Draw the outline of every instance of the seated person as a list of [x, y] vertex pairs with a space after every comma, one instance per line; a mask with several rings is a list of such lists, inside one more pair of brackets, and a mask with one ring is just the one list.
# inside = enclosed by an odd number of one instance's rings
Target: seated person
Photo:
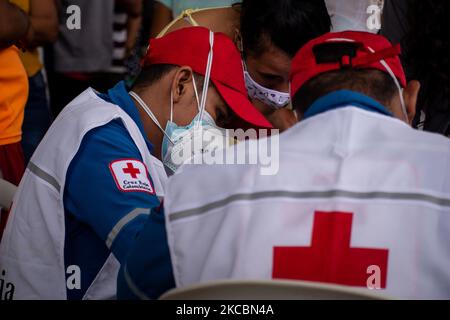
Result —
[[277, 129], [286, 130], [296, 123], [295, 113], [290, 109], [289, 82], [289, 74], [292, 57], [306, 42], [318, 36], [330, 31], [331, 22], [325, 4], [323, 0], [243, 0], [242, 3], [227, 7], [210, 9], [188, 10], [167, 26], [160, 34], [163, 35], [178, 29], [194, 25], [204, 26], [216, 32], [222, 32], [232, 39], [241, 52], [245, 71], [246, 86], [253, 103]]
[[[56, 120], [33, 156], [20, 184], [0, 248], [0, 271], [5, 282], [14, 284], [12, 299], [103, 299], [115, 297], [117, 273], [135, 242], [136, 237], [149, 219], [150, 210], [158, 210], [165, 194], [166, 172], [176, 170], [177, 164], [171, 161], [171, 150], [175, 150], [181, 142], [180, 135], [187, 139], [196, 139], [194, 128], [207, 129], [230, 125], [230, 120], [235, 118], [255, 127], [270, 127], [270, 123], [251, 104], [247, 96], [239, 53], [230, 39], [201, 27], [190, 27], [151, 41], [142, 72], [130, 93], [126, 91], [124, 83], [120, 82], [106, 94], [100, 94], [89, 88], [69, 104]], [[167, 247], [166, 242], [153, 245]]]
[[[279, 137], [279, 172], [271, 176], [260, 175], [260, 164], [225, 166], [186, 165], [168, 183], [164, 217], [160, 214], [160, 228], [144, 228], [119, 276], [118, 298], [154, 298], [172, 286], [181, 287], [216, 280], [287, 279], [330, 283], [378, 290], [388, 296], [406, 299], [450, 298], [450, 246], [447, 238], [450, 233], [450, 173], [447, 168], [450, 158], [450, 142], [442, 136], [418, 131], [410, 127], [420, 85], [415, 81], [407, 82], [398, 56], [400, 49], [381, 36], [362, 32], [344, 32], [326, 34], [306, 44], [293, 59], [291, 75], [293, 104], [301, 122], [287, 132], [268, 139], [275, 143]], [[259, 140], [237, 145], [235, 152], [245, 151], [244, 156], [257, 156]], [[144, 250], [153, 242], [168, 241], [168, 251]]]

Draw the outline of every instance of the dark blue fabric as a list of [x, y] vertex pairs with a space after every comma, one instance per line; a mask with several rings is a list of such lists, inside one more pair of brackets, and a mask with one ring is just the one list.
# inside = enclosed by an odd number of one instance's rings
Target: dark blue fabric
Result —
[[38, 72], [35, 76], [29, 78], [29, 94], [26, 106], [25, 107], [24, 117], [22, 129], [22, 145], [26, 164], [28, 163], [35, 150], [45, 135], [52, 122], [52, 119], [46, 93], [46, 85], [42, 73]]
[[128, 93], [125, 82], [121, 80], [116, 86], [108, 91], [108, 94], [98, 94], [101, 98], [108, 102], [110, 102], [121, 107], [133, 120], [137, 125], [141, 133], [145, 139], [150, 153], [153, 151], [153, 146], [148, 139], [143, 126], [142, 122], [140, 118], [139, 113], [131, 97]]
[[[122, 192], [117, 186], [109, 166], [111, 162], [124, 159], [135, 159], [142, 162], [142, 158], [138, 149], [121, 120], [117, 119], [103, 126], [93, 129], [84, 136], [82, 143], [67, 172], [64, 199], [66, 229], [65, 244], [65, 266], [76, 265], [80, 267], [81, 273], [81, 290], [67, 290], [68, 299], [81, 299], [106, 260], [110, 252], [105, 243], [110, 232], [121, 219], [136, 208], [150, 209], [161, 206], [159, 200], [155, 195], [142, 192]], [[111, 250], [120, 263], [123, 263], [139, 232], [148, 220], [148, 215], [142, 213], [124, 226], [112, 244]], [[144, 133], [137, 109], [125, 89], [124, 83], [119, 83], [116, 87], [109, 91], [107, 95], [101, 95], [105, 100], [118, 105], [135, 121]], [[152, 148], [151, 144], [147, 141], [148, 147]]]
[[[122, 265], [118, 278], [118, 286], [117, 295], [118, 299], [123, 299], [127, 300], [139, 298], [131, 288], [136, 287], [148, 297], [146, 298], [155, 299], [170, 289], [175, 287], [175, 282], [174, 278], [165, 225], [164, 213], [154, 210], [138, 238], [134, 246], [131, 250], [127, 259], [126, 266]], [[124, 271], [125, 267], [129, 277], [134, 285], [130, 286], [125, 277]], [[149, 248], [149, 244], [155, 244], [159, 244]]]
[[371, 98], [367, 96], [353, 91], [347, 90], [340, 90], [328, 94], [320, 98], [313, 103], [306, 111], [303, 117], [304, 120], [324, 112], [350, 106], [358, 107], [365, 110], [379, 113], [388, 116], [392, 116], [392, 113], [385, 107], [378, 102]]

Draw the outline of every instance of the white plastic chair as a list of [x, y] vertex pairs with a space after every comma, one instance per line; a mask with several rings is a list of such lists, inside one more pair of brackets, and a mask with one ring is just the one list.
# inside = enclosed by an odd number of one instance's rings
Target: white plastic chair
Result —
[[5, 180], [1, 179], [0, 180], [0, 209], [2, 208], [7, 210], [11, 207], [13, 200], [14, 194], [16, 193], [17, 187], [14, 185]]
[[206, 283], [183, 288], [179, 288], [169, 291], [160, 297], [160, 300], [385, 300], [390, 298], [374, 291], [367, 289], [300, 281], [277, 281], [219, 281]]

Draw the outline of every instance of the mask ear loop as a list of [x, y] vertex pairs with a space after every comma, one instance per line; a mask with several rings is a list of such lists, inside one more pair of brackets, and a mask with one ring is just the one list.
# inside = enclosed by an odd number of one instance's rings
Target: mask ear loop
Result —
[[[402, 111], [404, 116], [407, 123], [409, 123], [409, 119], [407, 113], [406, 106], [403, 95], [403, 91], [401, 86], [397, 78], [393, 72], [392, 70], [384, 59], [381, 59], [380, 62], [386, 70], [393, 80], [397, 88], [398, 88]], [[341, 38], [332, 38], [334, 39], [329, 39], [328, 42], [342, 41], [351, 42], [355, 42], [355, 41], [351, 39]], [[371, 53], [375, 53], [375, 51], [370, 47], [366, 46], [366, 47]]]
[[199, 113], [200, 113], [200, 102], [197, 88], [194, 76], [194, 74], [192, 74], [193, 87], [194, 89], [196, 99]]
[[206, 106], [206, 100], [208, 91], [208, 87], [210, 79], [211, 72], [213, 59], [214, 34], [211, 30], [210, 30], [209, 37], [210, 47], [210, 51], [208, 57], [207, 65], [205, 75], [203, 90], [201, 102], [200, 107], [200, 115], [196, 125], [197, 130], [200, 126], [201, 122], [203, 118], [203, 114]]
[[[170, 137], [169, 136], [162, 127], [156, 117], [150, 109], [142, 99], [135, 92], [131, 91], [130, 90], [129, 95], [133, 97], [143, 109], [151, 119], [156, 125], [170, 141], [170, 143], [174, 144]], [[171, 92], [171, 117], [172, 119], [173, 111], [173, 97]]]
[[171, 89], [170, 96], [170, 121], [173, 122], [174, 105], [173, 100], [173, 92]]
[[[399, 92], [399, 96], [402, 110], [404, 116], [407, 123], [409, 123], [409, 118], [407, 113], [406, 106], [403, 95], [403, 91], [401, 86], [397, 78], [394, 73], [390, 67], [384, 59], [381, 59], [380, 62], [389, 74], [393, 80]], [[375, 53], [376, 52], [372, 49], [373, 48], [367, 47], [371, 53]]]
[[244, 72], [248, 73], [248, 69], [247, 64], [246, 64], [244, 55], [242, 38], [240, 39], [241, 47], [242, 49], [240, 50], [241, 56], [242, 65]]

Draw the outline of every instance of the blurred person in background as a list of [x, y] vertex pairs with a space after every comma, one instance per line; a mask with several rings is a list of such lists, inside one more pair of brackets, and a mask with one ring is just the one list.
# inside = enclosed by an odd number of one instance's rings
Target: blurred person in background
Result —
[[285, 130], [292, 126], [296, 121], [293, 111], [289, 109], [290, 102], [289, 91], [289, 74], [292, 58], [299, 48], [311, 39], [325, 33], [330, 30], [330, 19], [324, 1], [310, 0], [245, 0], [241, 3], [228, 7], [186, 11], [163, 30], [162, 35], [178, 29], [193, 25], [199, 25], [204, 26], [216, 32], [222, 32], [232, 39], [240, 51], [245, 71], [246, 86], [252, 102], [277, 129]]
[[52, 118], [49, 103], [47, 96], [47, 86], [45, 78], [44, 80], [43, 67], [39, 54], [38, 49], [42, 45], [56, 41], [58, 33], [58, 20], [55, 0], [10, 0], [10, 2], [15, 4], [20, 7], [23, 11], [29, 15], [31, 23], [26, 36], [22, 42], [22, 49], [20, 56], [28, 76], [29, 84], [29, 95], [25, 110], [25, 114], [22, 129], [23, 133], [22, 138], [22, 143], [25, 159], [27, 164], [34, 151], [44, 136], [50, 125]]
[[408, 79], [418, 79], [421, 83], [421, 88], [418, 99], [416, 116], [413, 125], [419, 129], [437, 133], [450, 137], [450, 29], [448, 25], [448, 12], [450, 12], [450, 2], [443, 0], [393, 0], [387, 1], [383, 16], [383, 26], [382, 33], [392, 41], [402, 44], [403, 50], [402, 61], [406, 71]]
[[239, 1], [235, 0], [154, 0], [154, 6], [153, 17], [151, 29], [151, 36], [156, 37], [172, 20], [180, 15], [184, 11], [190, 9], [214, 8], [223, 7], [228, 7], [235, 3]]
[[[8, 181], [13, 184], [18, 185], [25, 169], [23, 151], [21, 143], [22, 135], [22, 126], [25, 106], [28, 96], [28, 82], [27, 75], [19, 56], [19, 49], [13, 45], [26, 39], [31, 23], [30, 19], [25, 12], [15, 5], [6, 0], [0, 0], [0, 178]], [[0, 223], [0, 242], [8, 215], [7, 211], [2, 211]]]
[[450, 137], [450, 29], [448, 25], [448, 14], [450, 10], [450, 2], [442, 0], [412, 0], [407, 17], [410, 28], [405, 37], [404, 46], [405, 55], [404, 60], [411, 79], [418, 79], [422, 85], [419, 97], [415, 125], [427, 131], [438, 133]]
[[125, 63], [127, 68], [127, 74], [125, 79], [127, 86], [130, 88], [138, 76], [141, 69], [141, 60], [146, 54], [150, 38], [151, 26], [152, 26], [154, 5], [154, 0], [142, 0], [142, 15], [140, 20], [142, 21], [134, 49], [131, 50], [130, 54]]
[[[126, 76], [125, 60], [135, 45], [140, 25], [142, 10], [142, 0], [99, 0], [95, 1], [83, 0], [59, 0], [59, 39], [50, 50], [48, 63], [52, 111], [56, 117], [63, 107], [86, 88], [91, 87], [99, 91], [104, 92]], [[67, 8], [74, 4], [80, 8], [80, 23], [79, 28], [69, 28]]]
[[[413, 1], [409, 0], [385, 0], [385, 3], [383, 7], [382, 20], [382, 27], [380, 33], [392, 42], [395, 43], [400, 43], [404, 44], [405, 37], [407, 32], [408, 32], [409, 26], [407, 14], [408, 14], [408, 9]], [[405, 55], [403, 51], [402, 56]]]
[[332, 23], [332, 32], [338, 32], [348, 30], [374, 33], [378, 33], [381, 27], [381, 14], [386, 0], [325, 0]]

